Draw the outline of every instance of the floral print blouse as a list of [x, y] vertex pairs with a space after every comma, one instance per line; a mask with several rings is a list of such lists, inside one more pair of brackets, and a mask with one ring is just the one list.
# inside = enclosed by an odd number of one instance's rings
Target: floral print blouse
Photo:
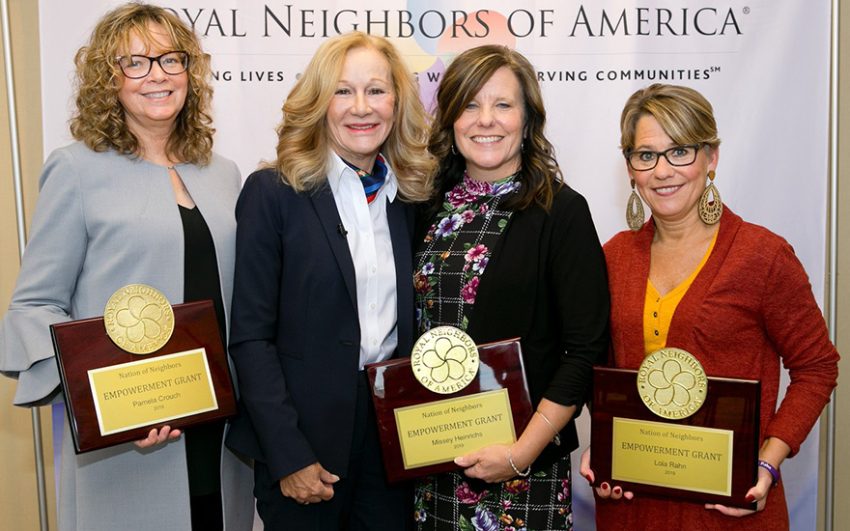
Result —
[[466, 330], [470, 311], [475, 300], [479, 283], [495, 246], [508, 224], [512, 211], [498, 208], [504, 198], [518, 189], [520, 185], [514, 175], [493, 183], [474, 180], [465, 173], [460, 182], [446, 193], [443, 205], [429, 229], [415, 256], [414, 282], [416, 291], [416, 316], [419, 332], [423, 333], [436, 326], [449, 325]]

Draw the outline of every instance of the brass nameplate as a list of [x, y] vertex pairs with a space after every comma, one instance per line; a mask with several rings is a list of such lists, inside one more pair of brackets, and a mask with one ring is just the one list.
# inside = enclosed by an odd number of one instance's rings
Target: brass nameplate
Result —
[[452, 461], [456, 457], [492, 444], [510, 444], [516, 441], [515, 428], [507, 389], [501, 389], [417, 405], [399, 408], [394, 410], [399, 437], [404, 468], [408, 469]]
[[699, 427], [613, 417], [613, 431], [611, 476], [613, 480], [625, 481], [697, 492], [730, 496], [732, 492], [732, 463], [734, 432], [730, 430]]
[[142, 426], [158, 424], [170, 420], [217, 409], [218, 405], [204, 348], [200, 348], [178, 353], [96, 369], [89, 370], [88, 375], [101, 435], [108, 435], [125, 431]]

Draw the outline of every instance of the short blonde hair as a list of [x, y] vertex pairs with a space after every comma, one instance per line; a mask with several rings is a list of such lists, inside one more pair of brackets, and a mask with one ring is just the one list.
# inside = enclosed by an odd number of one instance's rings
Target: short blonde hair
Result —
[[638, 120], [643, 116], [648, 115], [654, 117], [671, 140], [679, 145], [702, 144], [715, 148], [719, 146], [720, 140], [717, 135], [717, 127], [712, 106], [704, 96], [694, 89], [683, 86], [656, 83], [641, 89], [632, 94], [626, 103], [621, 115], [620, 125], [621, 131], [620, 147], [625, 154], [634, 148], [635, 132]]
[[75, 56], [76, 72], [76, 110], [70, 122], [72, 136], [95, 151], [115, 150], [126, 155], [141, 155], [139, 140], [128, 128], [124, 110], [117, 96], [124, 76], [116, 61], [116, 57], [128, 54], [130, 40], [134, 34], [149, 44], [155, 42], [149, 25], [154, 24], [163, 26], [175, 49], [189, 53], [189, 66], [187, 70], [189, 89], [184, 107], [177, 116], [175, 126], [166, 145], [167, 154], [179, 160], [199, 164], [206, 164], [211, 158], [214, 131], [209, 111], [213, 91], [209, 81], [211, 74], [208, 55], [204, 53], [195, 34], [172, 13], [157, 6], [138, 3], [128, 3], [109, 12], [97, 23], [87, 45], [80, 48]]
[[314, 190], [326, 181], [330, 146], [326, 118], [348, 51], [357, 48], [371, 48], [382, 54], [389, 64], [395, 100], [395, 121], [382, 149], [398, 180], [400, 197], [409, 201], [424, 201], [430, 197], [434, 162], [426, 148], [428, 120], [419, 98], [417, 85], [394, 46], [386, 39], [359, 32], [351, 32], [327, 40], [319, 48], [283, 104], [283, 119], [277, 129], [278, 141], [275, 160], [268, 165], [277, 170], [283, 181], [297, 191]]

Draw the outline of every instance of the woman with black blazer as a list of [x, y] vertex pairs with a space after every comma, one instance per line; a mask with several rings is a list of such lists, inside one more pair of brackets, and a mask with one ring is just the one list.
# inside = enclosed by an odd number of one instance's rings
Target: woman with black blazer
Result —
[[237, 234], [231, 348], [240, 384], [242, 409], [227, 443], [255, 459], [255, 491], [258, 511], [267, 529], [289, 530], [374, 529], [397, 531], [409, 524], [410, 489], [386, 484], [375, 420], [363, 365], [410, 353], [412, 340], [413, 291], [410, 279], [413, 214], [411, 202], [428, 198], [433, 163], [425, 149], [426, 118], [412, 78], [392, 45], [384, 39], [356, 32], [330, 39], [321, 46], [284, 103], [275, 162], [249, 176], [237, 204]]
[[483, 46], [461, 53], [446, 70], [437, 97], [438, 106], [428, 148], [441, 162], [436, 176], [440, 193], [434, 201], [414, 258], [417, 316], [420, 334], [440, 324], [463, 328], [477, 344], [520, 336], [528, 385], [536, 412], [514, 445], [491, 445], [455, 459], [465, 471], [429, 477], [417, 484], [414, 515], [420, 529], [500, 529], [504, 526], [533, 529], [571, 529], [570, 453], [578, 444], [573, 418], [579, 413], [588, 390], [593, 363], [605, 359], [609, 303], [605, 265], [600, 245], [585, 198], [561, 182], [552, 147], [544, 135], [545, 113], [534, 69], [522, 55], [503, 46]]

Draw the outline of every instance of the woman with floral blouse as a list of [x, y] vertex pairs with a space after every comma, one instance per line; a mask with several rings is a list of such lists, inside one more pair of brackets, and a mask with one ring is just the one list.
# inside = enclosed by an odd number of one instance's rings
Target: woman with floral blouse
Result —
[[521, 54], [501, 46], [481, 46], [460, 54], [446, 71], [437, 96], [438, 107], [429, 144], [430, 151], [440, 160], [437, 178], [439, 193], [423, 219], [420, 243], [414, 259], [417, 319], [420, 334], [436, 326], [449, 325], [464, 329], [478, 344], [519, 336], [528, 385], [536, 412], [514, 445], [491, 445], [455, 459], [464, 471], [427, 477], [417, 484], [414, 515], [419, 529], [535, 530], [572, 528], [569, 453], [578, 446], [573, 418], [578, 415], [586, 395], [593, 363], [603, 359], [607, 349], [609, 299], [604, 258], [585, 199], [562, 182], [552, 146], [544, 136], [545, 112], [534, 69]]

